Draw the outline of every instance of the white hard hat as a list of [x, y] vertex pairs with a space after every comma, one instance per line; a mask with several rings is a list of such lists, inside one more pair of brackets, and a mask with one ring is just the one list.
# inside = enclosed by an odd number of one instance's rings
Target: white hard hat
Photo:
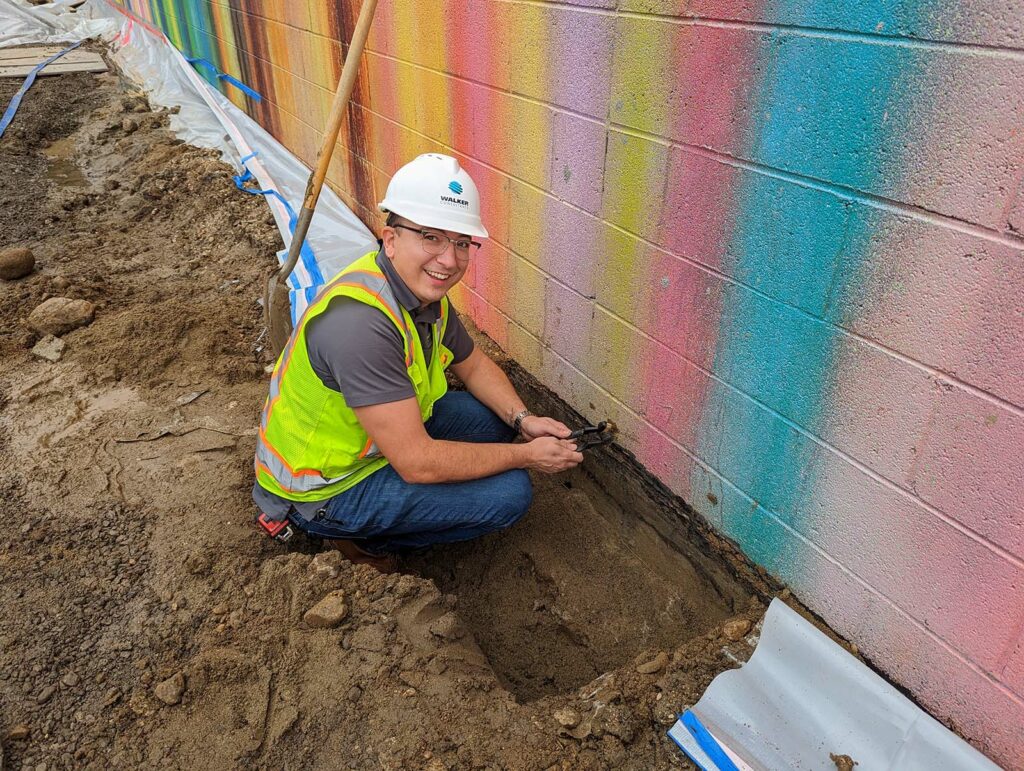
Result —
[[480, 218], [480, 201], [476, 185], [454, 157], [436, 153], [427, 153], [419, 156], [399, 169], [390, 180], [384, 200], [378, 205], [381, 211], [394, 213], [421, 225], [478, 237], [487, 237], [488, 233]]

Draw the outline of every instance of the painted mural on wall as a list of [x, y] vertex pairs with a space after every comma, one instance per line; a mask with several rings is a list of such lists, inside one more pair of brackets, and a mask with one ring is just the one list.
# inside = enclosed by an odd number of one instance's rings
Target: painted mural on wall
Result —
[[[778, 576], [885, 671], [996, 759], [1011, 766], [1024, 756], [1024, 104], [1024, 0], [818, 0], [575, 0], [551, 5], [487, 0], [417, 3], [382, 0], [330, 182], [374, 230], [380, 225], [374, 208], [392, 171], [421, 151], [457, 153], [480, 185], [492, 238], [473, 265], [455, 302], [515, 358], [589, 417], [614, 417], [638, 459], [760, 564]], [[260, 101], [203, 72], [308, 163], [313, 160], [357, 9], [350, 2], [265, 0], [127, 0], [126, 5], [192, 56], [204, 58], [261, 94]]]

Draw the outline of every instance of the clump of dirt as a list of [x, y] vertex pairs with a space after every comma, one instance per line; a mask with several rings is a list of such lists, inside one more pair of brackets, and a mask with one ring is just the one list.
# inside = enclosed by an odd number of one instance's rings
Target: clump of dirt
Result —
[[[122, 88], [115, 75], [41, 78], [29, 93], [0, 154], [0, 205], [0, 247], [28, 246], [38, 258], [35, 273], [0, 288], [0, 514], [5, 524], [0, 537], [0, 742], [12, 768], [260, 767], [400, 769], [689, 768], [665, 731], [718, 673], [749, 658], [757, 631], [735, 641], [723, 627], [734, 616], [756, 624], [764, 612], [758, 601], [714, 587], [689, 564], [634, 534], [626, 542], [583, 475], [538, 480], [534, 509], [511, 531], [419, 557], [422, 575], [379, 575], [305, 542], [286, 550], [255, 531], [250, 496], [255, 429], [267, 387], [258, 299], [280, 243], [263, 200], [236, 190], [229, 169], [209, 152], [182, 144], [166, 130], [167, 115]], [[67, 349], [55, 364], [30, 354], [37, 335], [24, 323], [32, 309], [52, 295], [95, 303], [95, 321], [62, 337]], [[342, 592], [346, 611], [335, 626], [312, 627], [304, 613], [331, 592]], [[17, 85], [0, 79], [0, 103]]]

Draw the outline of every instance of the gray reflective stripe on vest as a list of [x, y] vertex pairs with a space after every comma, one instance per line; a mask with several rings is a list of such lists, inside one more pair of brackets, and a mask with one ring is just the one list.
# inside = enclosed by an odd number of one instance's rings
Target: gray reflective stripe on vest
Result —
[[256, 453], [257, 461], [269, 471], [284, 490], [301, 493], [313, 491], [339, 482], [354, 472], [330, 479], [326, 479], [319, 474], [293, 475], [288, 469], [266, 445], [262, 438], [258, 438]]

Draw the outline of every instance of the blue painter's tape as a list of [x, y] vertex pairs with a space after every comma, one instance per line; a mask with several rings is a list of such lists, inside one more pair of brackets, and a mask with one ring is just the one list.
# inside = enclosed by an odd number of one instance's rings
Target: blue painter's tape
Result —
[[740, 771], [691, 710], [687, 710], [680, 718], [688, 730], [701, 748], [718, 767], [719, 771]]
[[12, 99], [0, 120], [0, 139], [14, 118], [14, 117], [25, 93], [31, 88], [39, 72], [49, 64], [81, 45], [85, 41], [79, 41], [50, 57], [34, 67], [29, 73], [21, 86]]
[[[252, 172], [246, 167], [243, 173], [233, 177], [236, 187], [244, 192], [255, 195], [271, 196], [280, 201], [285, 208], [289, 218], [289, 230], [293, 235], [296, 227], [298, 217], [295, 211], [288, 201], [275, 189], [254, 189], [246, 187], [245, 183], [253, 179]], [[304, 240], [300, 249], [300, 259], [311, 280], [314, 289], [318, 289], [325, 282], [313, 251], [308, 242]], [[243, 164], [257, 154], [253, 152], [242, 159]]]
[[219, 70], [214, 64], [207, 59], [200, 57], [185, 57], [190, 64], [202, 66], [210, 70], [217, 78], [225, 81], [236, 87], [255, 101], [261, 101], [263, 96], [236, 78]]
[[716, 771], [716, 769], [709, 768], [703, 764], [702, 759], [696, 757], [690, 749], [677, 739], [673, 731], [671, 729], [667, 734], [670, 739], [674, 742], [701, 771]]

